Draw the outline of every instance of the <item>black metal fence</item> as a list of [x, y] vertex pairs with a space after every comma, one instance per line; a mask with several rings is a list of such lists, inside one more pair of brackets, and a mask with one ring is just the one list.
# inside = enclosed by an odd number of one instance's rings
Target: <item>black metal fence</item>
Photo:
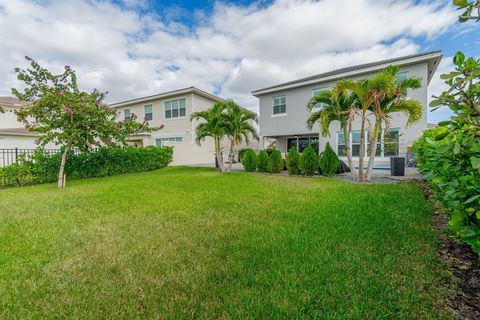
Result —
[[[18, 148], [10, 149], [4, 149], [0, 148], [0, 167], [8, 166], [22, 159], [30, 160], [33, 155], [36, 149], [22, 149]], [[44, 149], [45, 153], [52, 155], [60, 152], [60, 149]]]

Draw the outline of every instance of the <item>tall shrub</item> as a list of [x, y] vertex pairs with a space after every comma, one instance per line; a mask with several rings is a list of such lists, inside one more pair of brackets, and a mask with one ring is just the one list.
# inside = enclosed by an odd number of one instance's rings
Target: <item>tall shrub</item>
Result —
[[338, 170], [339, 166], [340, 163], [337, 155], [331, 147], [328, 141], [324, 151], [321, 156], [319, 162], [320, 169], [322, 174], [326, 176], [332, 176], [336, 174]]
[[269, 161], [269, 157], [268, 153], [264, 150], [261, 150], [257, 156], [256, 167], [258, 172], [269, 172], [269, 167], [268, 169]]
[[269, 171], [272, 173], [278, 173], [282, 171], [284, 167], [284, 161], [282, 157], [281, 153], [278, 149], [274, 149], [270, 155], [269, 158]]
[[473, 250], [480, 254], [480, 89], [480, 60], [466, 57], [459, 51], [454, 57], [455, 71], [441, 76], [450, 88], [432, 101], [430, 105], [435, 109], [441, 106], [448, 106], [454, 114], [451, 120], [439, 123], [439, 128], [427, 130], [415, 145], [418, 166], [435, 192], [436, 197], [450, 214], [449, 227], [462, 240], [472, 246]]
[[318, 157], [314, 149], [310, 146], [305, 149], [301, 155], [301, 165], [302, 173], [308, 176], [310, 176], [314, 175], [318, 168]]
[[291, 175], [296, 175], [300, 174], [301, 170], [300, 165], [300, 156], [296, 149], [292, 147], [289, 151], [286, 157], [286, 164], [288, 172]]
[[256, 154], [252, 149], [248, 149], [243, 153], [242, 158], [242, 164], [244, 168], [244, 170], [248, 172], [251, 172], [255, 171], [256, 167], [256, 161], [257, 159]]

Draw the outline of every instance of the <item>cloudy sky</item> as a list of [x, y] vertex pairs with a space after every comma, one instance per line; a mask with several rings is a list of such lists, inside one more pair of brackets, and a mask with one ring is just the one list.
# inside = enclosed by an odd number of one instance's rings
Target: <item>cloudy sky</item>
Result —
[[[81, 0], [0, 0], [0, 95], [9, 95], [11, 88], [17, 85], [13, 68], [26, 66], [23, 57], [29, 55], [51, 69], [61, 71], [64, 65], [70, 65], [78, 71], [81, 88], [108, 91], [108, 102], [114, 102], [194, 85], [225, 98], [233, 98], [246, 107], [258, 111], [258, 101], [249, 93], [253, 90], [278, 83], [351, 65], [433, 50], [443, 50], [445, 55], [437, 75], [451, 68], [451, 56], [459, 49], [470, 55], [478, 55], [480, 44], [480, 29], [478, 24], [471, 23], [462, 25], [457, 22], [458, 12], [449, 5], [450, 0], [329, 0], [225, 1]], [[434, 122], [449, 116], [447, 111], [429, 114], [429, 120]], [[442, 90], [442, 81], [433, 80], [430, 86], [430, 94]]]

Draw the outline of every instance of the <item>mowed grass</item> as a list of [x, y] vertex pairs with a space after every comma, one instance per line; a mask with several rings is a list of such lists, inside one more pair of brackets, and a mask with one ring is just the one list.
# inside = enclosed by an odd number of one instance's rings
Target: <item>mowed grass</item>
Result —
[[444, 308], [445, 288], [443, 284], [442, 268], [436, 257], [438, 243], [434, 235], [429, 208], [417, 187], [411, 184], [387, 185], [357, 185], [330, 179], [297, 178], [243, 173], [220, 174], [211, 169], [171, 167], [152, 172], [69, 182], [66, 190], [57, 190], [54, 184], [0, 190], [0, 318], [272, 318], [434, 318], [449, 317]]

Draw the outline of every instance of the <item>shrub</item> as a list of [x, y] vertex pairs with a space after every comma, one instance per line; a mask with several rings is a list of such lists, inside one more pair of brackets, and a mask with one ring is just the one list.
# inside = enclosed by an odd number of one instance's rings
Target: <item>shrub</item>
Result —
[[300, 173], [301, 172], [300, 163], [300, 156], [296, 149], [292, 147], [288, 152], [287, 156], [286, 157], [286, 164], [288, 172], [291, 175], [296, 175]]
[[253, 150], [249, 148], [247, 148], [239, 150], [238, 154], [238, 158], [241, 163], [244, 157], [246, 152], [250, 151], [254, 151]]
[[244, 170], [248, 172], [252, 172], [255, 171], [256, 167], [256, 163], [257, 159], [256, 153], [252, 150], [251, 149], [247, 149], [243, 155], [242, 160], [242, 164], [244, 168]]
[[332, 176], [336, 174], [338, 170], [340, 162], [339, 161], [338, 157], [327, 141], [327, 144], [324, 151], [321, 156], [319, 161], [319, 165], [321, 173], [326, 176]]
[[284, 167], [284, 161], [282, 158], [281, 152], [279, 150], [275, 149], [273, 149], [269, 157], [269, 172], [274, 173], [278, 173], [282, 171]]
[[265, 150], [261, 150], [257, 156], [256, 165], [257, 171], [262, 172], [268, 172], [269, 157], [266, 151]]
[[302, 173], [308, 176], [310, 176], [314, 175], [318, 168], [318, 157], [314, 149], [310, 146], [309, 146], [302, 152], [300, 160]]
[[[82, 152], [78, 154], [71, 152], [68, 155], [68, 160], [65, 171], [70, 179], [75, 179], [108, 176], [118, 174], [155, 170], [166, 166], [172, 161], [173, 151], [173, 147], [151, 147], [141, 148], [127, 147], [123, 148], [117, 147], [110, 147], [100, 148], [93, 152]], [[35, 184], [53, 182], [57, 180], [58, 167], [60, 166], [60, 154], [48, 155], [39, 150], [35, 152], [32, 160], [25, 160], [0, 169], [0, 185], [7, 186], [20, 186], [28, 184]]]

